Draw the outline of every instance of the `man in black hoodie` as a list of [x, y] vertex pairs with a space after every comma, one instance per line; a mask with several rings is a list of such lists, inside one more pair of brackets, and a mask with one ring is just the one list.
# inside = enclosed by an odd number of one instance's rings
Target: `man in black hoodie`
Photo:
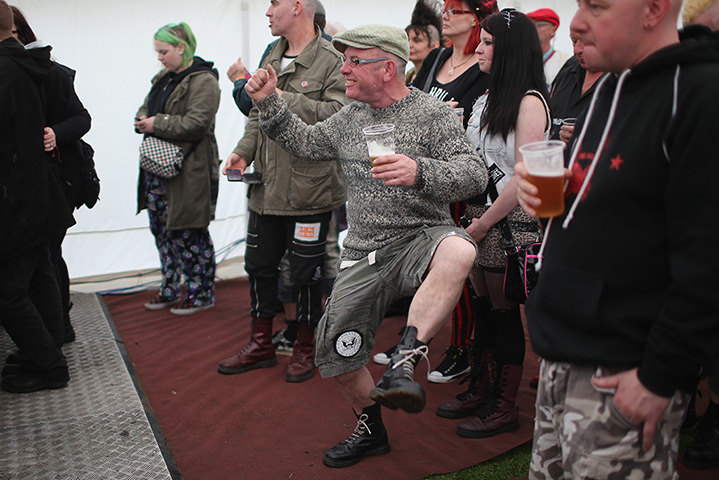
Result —
[[[716, 255], [708, 254], [708, 241], [719, 236], [716, 214], [719, 206], [715, 183], [719, 175], [719, 164], [716, 160], [716, 113], [719, 109], [719, 46], [708, 30], [686, 30], [681, 38], [676, 28], [682, 0], [582, 0], [569, 30], [582, 41], [587, 68], [612, 72], [596, 86], [596, 105], [579, 119], [570, 147], [566, 194], [568, 212], [551, 220], [546, 231], [541, 277], [527, 304], [528, 327], [533, 348], [542, 358], [530, 478], [673, 478], [678, 446], [678, 435], [691, 391], [696, 388], [702, 366], [710, 361], [719, 342], [719, 304], [716, 275], [719, 265]], [[526, 180], [526, 169], [517, 165], [520, 204], [531, 215], [540, 204], [536, 188]]]
[[48, 247], [49, 239], [75, 223], [65, 201], [57, 168], [44, 152], [43, 138], [45, 119], [40, 85], [47, 78], [52, 67], [49, 57], [49, 49], [34, 52], [32, 57], [12, 35], [12, 14], [7, 2], [0, 0], [0, 273], [0, 321], [19, 349], [18, 353], [10, 356], [2, 373], [1, 388], [6, 391], [21, 393], [66, 386], [69, 378], [66, 360], [42, 318], [55, 318], [47, 324], [62, 325], [62, 313], [59, 291]]

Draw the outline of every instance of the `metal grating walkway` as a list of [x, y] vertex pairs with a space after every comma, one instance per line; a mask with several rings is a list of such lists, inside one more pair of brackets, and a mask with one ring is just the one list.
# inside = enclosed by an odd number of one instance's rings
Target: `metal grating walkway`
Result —
[[[13, 394], [0, 391], [0, 480], [141, 479], [170, 479], [179, 475], [171, 475], [148, 419], [154, 417], [150, 410], [147, 414], [123, 359], [121, 341], [117, 343], [106, 312], [95, 294], [73, 294], [72, 322], [77, 334], [77, 340], [63, 347], [69, 365], [71, 380], [66, 388], [25, 394]], [[0, 364], [15, 347], [5, 331], [0, 328]]]

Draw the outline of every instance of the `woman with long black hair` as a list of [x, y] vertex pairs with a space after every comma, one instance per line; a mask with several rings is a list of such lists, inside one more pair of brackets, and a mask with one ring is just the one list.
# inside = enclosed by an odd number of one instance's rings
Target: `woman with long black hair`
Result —
[[542, 65], [542, 54], [535, 26], [525, 15], [513, 9], [506, 9], [485, 19], [481, 25], [480, 42], [476, 50], [480, 68], [489, 75], [489, 90], [475, 103], [466, 134], [486, 162], [494, 188], [489, 187], [487, 205], [468, 206], [468, 217], [473, 218], [466, 230], [479, 244], [479, 265], [471, 274], [472, 283], [479, 298], [475, 334], [475, 364], [469, 389], [455, 399], [439, 405], [438, 415], [451, 418], [473, 417], [462, 422], [457, 429], [458, 434], [465, 437], [482, 438], [517, 429], [519, 425], [516, 397], [522, 374], [525, 351], [525, 338], [519, 305], [503, 296], [505, 258], [498, 223], [506, 217], [512, 230], [515, 244], [522, 244], [539, 237], [539, 224], [520, 209], [516, 196], [515, 164], [522, 161], [519, 146], [547, 138], [551, 122]]

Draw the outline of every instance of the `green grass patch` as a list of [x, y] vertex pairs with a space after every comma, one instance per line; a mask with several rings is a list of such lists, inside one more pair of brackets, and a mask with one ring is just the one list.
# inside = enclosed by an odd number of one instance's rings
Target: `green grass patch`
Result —
[[[530, 441], [530, 443], [517, 447], [499, 456], [476, 465], [459, 471], [446, 474], [436, 474], [425, 478], [425, 480], [505, 480], [511, 478], [525, 479], [528, 475], [531, 456], [531, 450], [532, 446]], [[694, 432], [685, 433], [680, 436], [680, 442], [679, 451], [683, 452], [693, 439]]]
[[471, 467], [453, 473], [433, 475], [425, 478], [429, 480], [505, 480], [509, 478], [518, 478], [522, 479], [527, 478], [529, 470], [529, 465], [531, 457], [531, 442], [517, 447], [501, 455]]

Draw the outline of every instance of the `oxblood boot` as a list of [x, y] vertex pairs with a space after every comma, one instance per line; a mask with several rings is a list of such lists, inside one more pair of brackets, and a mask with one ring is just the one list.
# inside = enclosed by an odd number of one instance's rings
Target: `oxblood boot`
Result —
[[[456, 398], [440, 404], [437, 409], [436, 413], [439, 417], [454, 419], [465, 418], [476, 412], [490, 396], [491, 390], [493, 385], [490, 364], [494, 363], [493, 354], [493, 349], [486, 348], [478, 365], [471, 373], [469, 377], [469, 386], [468, 390], [457, 395]], [[461, 381], [465, 382], [467, 378]]]
[[263, 319], [253, 318], [251, 325], [251, 335], [249, 343], [237, 354], [220, 362], [217, 369], [219, 373], [228, 374], [237, 374], [246, 372], [254, 369], [271, 367], [277, 365], [277, 361], [274, 348], [271, 342], [272, 336], [272, 319]]
[[303, 382], [310, 379], [314, 375], [315, 341], [315, 327], [304, 324], [298, 324], [297, 337], [294, 343], [292, 359], [286, 371], [285, 378], [286, 382], [295, 383]]
[[519, 428], [518, 411], [516, 404], [516, 399], [522, 375], [523, 367], [515, 365], [505, 365], [499, 373], [496, 382], [489, 398], [473, 417], [460, 423], [457, 429], [457, 434], [463, 437], [474, 438], [487, 438], [505, 432], [515, 431]]
[[382, 422], [381, 409], [379, 403], [363, 409], [360, 415], [355, 414], [358, 422], [354, 432], [350, 436], [327, 451], [322, 459], [323, 463], [329, 467], [338, 468], [346, 467], [355, 464], [365, 457], [382, 455], [391, 451], [386, 430]]
[[405, 331], [391, 359], [387, 369], [375, 388], [370, 393], [370, 398], [380, 404], [394, 410], [400, 408], [409, 413], [417, 413], [423, 411], [426, 401], [425, 389], [414, 381], [414, 370], [421, 357], [427, 358], [428, 348], [426, 344], [417, 340], [417, 328], [408, 326]]

